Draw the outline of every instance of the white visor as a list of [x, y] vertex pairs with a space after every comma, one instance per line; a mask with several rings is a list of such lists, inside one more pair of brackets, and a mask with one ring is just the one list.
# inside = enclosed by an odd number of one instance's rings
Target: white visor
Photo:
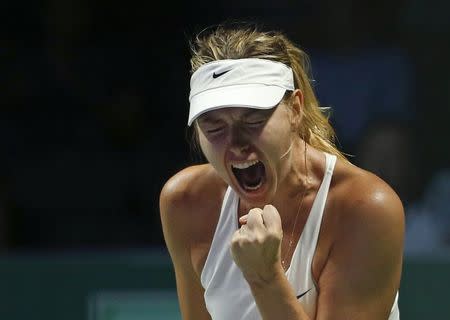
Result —
[[251, 58], [235, 59], [219, 60], [205, 64], [195, 71], [191, 77], [190, 84], [190, 97], [189, 95], [190, 106], [188, 124], [190, 126], [196, 118], [206, 112], [226, 107], [246, 107], [258, 109], [270, 109], [277, 105], [281, 100], [287, 90], [294, 90], [294, 82], [292, 69], [282, 63], [265, 59]]

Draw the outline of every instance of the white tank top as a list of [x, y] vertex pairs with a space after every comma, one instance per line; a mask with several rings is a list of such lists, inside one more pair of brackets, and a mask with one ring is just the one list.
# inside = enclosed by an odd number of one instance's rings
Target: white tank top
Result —
[[[239, 268], [233, 261], [230, 251], [231, 237], [238, 228], [238, 211], [239, 197], [229, 186], [223, 200], [220, 216], [206, 261], [201, 274], [201, 283], [205, 290], [204, 297], [207, 309], [213, 320], [260, 320], [261, 317], [250, 289]], [[295, 248], [290, 265], [285, 274], [296, 294], [305, 311], [311, 319], [315, 319], [317, 295], [317, 286], [312, 275], [312, 263], [318, 239], [323, 213], [336, 160], [336, 156], [325, 153], [326, 157], [326, 168], [323, 180], [319, 189], [299, 240]], [[399, 320], [398, 299], [398, 291], [388, 320]]]

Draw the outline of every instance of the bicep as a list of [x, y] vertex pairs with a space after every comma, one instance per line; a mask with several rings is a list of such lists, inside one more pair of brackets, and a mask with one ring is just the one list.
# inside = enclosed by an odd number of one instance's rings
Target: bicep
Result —
[[183, 320], [192, 320], [196, 319], [203, 320], [210, 320], [211, 318], [206, 308], [204, 298], [204, 291], [197, 276], [191, 266], [180, 266], [175, 265], [175, 271], [177, 291], [178, 298]]
[[203, 294], [203, 289], [200, 283], [200, 280], [194, 270], [191, 260], [190, 250], [191, 246], [190, 239], [191, 239], [188, 221], [184, 221], [188, 215], [184, 214], [183, 210], [185, 201], [175, 192], [166, 186], [161, 192], [160, 201], [160, 211], [164, 240], [172, 261], [175, 273], [177, 294], [182, 317], [185, 320], [197, 319], [202, 320], [209, 320], [211, 319], [205, 305]]
[[402, 205], [395, 201], [390, 201], [381, 205], [376, 204], [357, 215], [353, 216], [351, 221], [339, 232], [339, 237], [330, 252], [328, 260], [319, 279], [319, 295], [316, 319], [322, 320], [329, 319], [387, 319], [394, 301], [399, 285], [401, 276], [404, 226]]
[[180, 234], [177, 236], [169, 235], [167, 231], [165, 237], [172, 261], [174, 267], [178, 300], [183, 320], [199, 319], [200, 320], [209, 320], [211, 319], [205, 305], [204, 296], [204, 291], [199, 278], [195, 272], [190, 257], [190, 250], [185, 246], [187, 242], [179, 238]]

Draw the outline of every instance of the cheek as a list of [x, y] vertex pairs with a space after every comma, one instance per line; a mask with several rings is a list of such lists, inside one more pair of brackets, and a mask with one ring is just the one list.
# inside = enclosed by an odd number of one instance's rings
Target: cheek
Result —
[[292, 136], [288, 125], [282, 125], [274, 123], [268, 123], [265, 129], [260, 136], [260, 140], [262, 144], [264, 144], [268, 149], [273, 151], [274, 155], [279, 153], [283, 153], [290, 145]]
[[220, 148], [216, 144], [212, 144], [203, 134], [203, 133], [199, 132], [199, 141], [200, 147], [203, 153], [203, 154], [210, 164], [211, 163], [216, 168], [219, 162], [220, 152]]

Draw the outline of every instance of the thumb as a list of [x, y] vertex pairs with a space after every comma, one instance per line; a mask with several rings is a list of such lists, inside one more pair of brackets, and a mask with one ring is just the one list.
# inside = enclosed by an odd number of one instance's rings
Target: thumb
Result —
[[281, 218], [276, 208], [272, 205], [266, 205], [263, 210], [263, 216], [264, 224], [266, 227], [268, 231], [275, 232], [279, 234], [282, 234], [282, 227]]
[[243, 225], [247, 223], [248, 219], [248, 214], [246, 214], [240, 217], [239, 218], [239, 223]]

